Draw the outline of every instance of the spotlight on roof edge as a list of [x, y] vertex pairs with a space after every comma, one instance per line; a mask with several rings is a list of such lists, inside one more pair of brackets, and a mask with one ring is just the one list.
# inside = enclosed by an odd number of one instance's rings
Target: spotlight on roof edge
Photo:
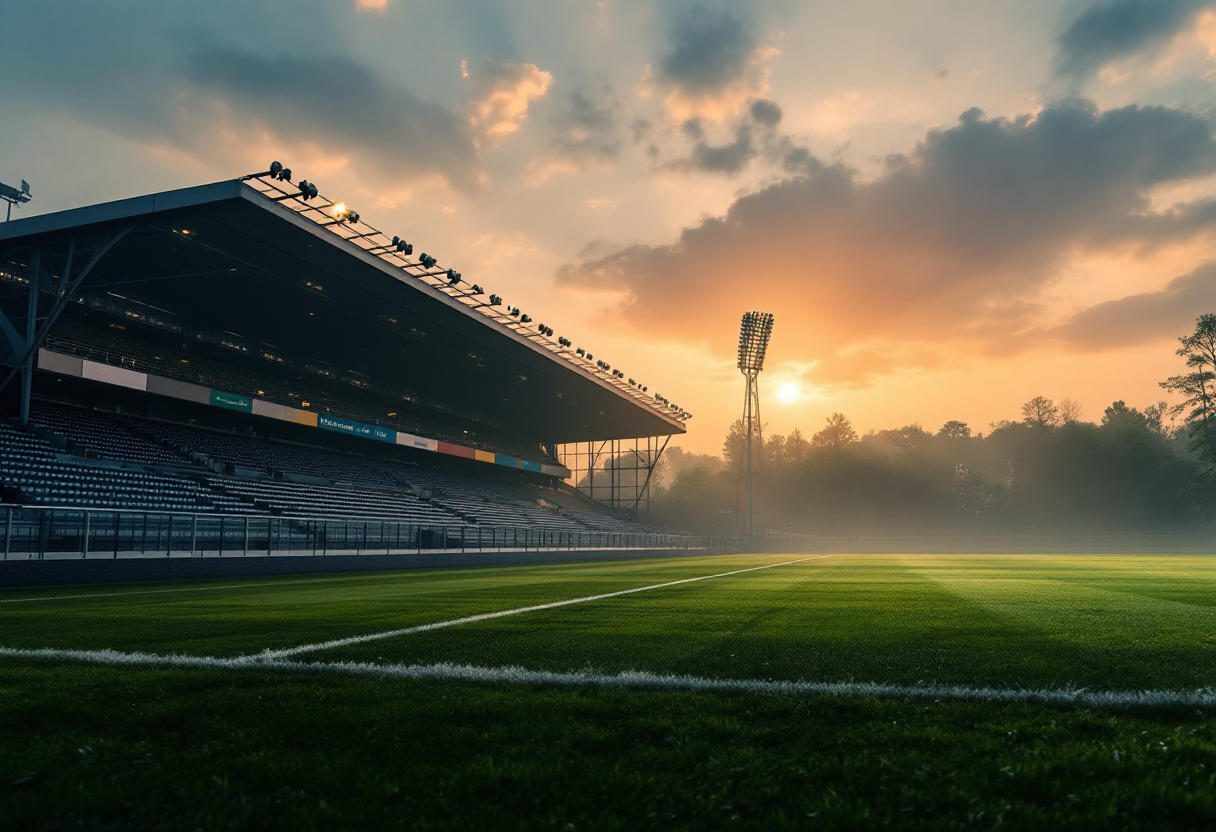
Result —
[[[360, 223], [360, 215], [343, 202], [332, 202], [325, 208], [296, 208], [297, 212], [315, 221], [315, 216], [309, 216], [308, 211], [319, 211], [333, 216], [334, 222], [318, 223], [323, 226]], [[293, 194], [276, 185], [271, 186], [282, 196], [271, 196], [276, 202], [289, 199], [294, 196], [304, 203], [320, 195], [315, 183], [302, 179], [297, 186], [299, 193]], [[366, 252], [380, 255], [393, 253], [411, 256], [415, 246], [394, 234], [390, 243], [364, 248]], [[242, 181], [254, 179], [291, 182], [293, 172], [276, 160], [271, 163], [267, 171], [243, 176]], [[740, 361], [749, 349], [759, 355], [749, 360], [757, 360], [761, 369], [768, 338], [758, 349], [740, 333]], [[625, 383], [625, 372], [613, 369], [607, 362], [598, 361], [596, 367]], [[462, 275], [453, 269], [446, 269], [436, 273], [446, 275], [449, 285], [454, 286], [462, 282]], [[419, 265], [428, 270], [437, 267], [437, 258], [423, 252], [419, 258]], [[534, 320], [517, 307], [507, 306], [508, 314], [526, 324]], [[457, 297], [484, 295], [484, 289], [479, 284], [470, 284], [471, 289]], [[553, 328], [541, 323], [537, 329], [544, 337], [553, 338], [555, 334]], [[648, 388], [630, 377], [627, 383], [639, 393], [647, 392]], [[502, 304], [502, 297], [492, 293], [484, 306], [497, 306]], [[573, 349], [573, 342], [563, 336], [556, 339], [560, 347]], [[579, 347], [576, 355], [591, 362], [595, 356]], [[29, 201], [29, 186], [22, 181], [21, 202]], [[676, 410], [681, 418], [689, 418], [690, 414], [662, 399], [669, 408]], [[382, 233], [370, 226], [372, 232], [358, 235], [354, 239], [370, 237]], [[772, 317], [770, 313], [766, 330], [771, 331]], [[762, 313], [747, 313], [762, 317]], [[419, 278], [431, 275], [412, 275]], [[758, 323], [763, 330], [764, 321]], [[410, 268], [408, 261], [403, 268]], [[662, 398], [656, 394], [655, 400]]]

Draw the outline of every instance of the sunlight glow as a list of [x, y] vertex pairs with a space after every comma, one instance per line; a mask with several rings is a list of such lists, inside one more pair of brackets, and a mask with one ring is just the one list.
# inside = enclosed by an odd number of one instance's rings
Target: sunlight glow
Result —
[[801, 398], [801, 389], [798, 383], [794, 382], [787, 382], [779, 385], [777, 393], [778, 400], [784, 403], [791, 403], [795, 402]]

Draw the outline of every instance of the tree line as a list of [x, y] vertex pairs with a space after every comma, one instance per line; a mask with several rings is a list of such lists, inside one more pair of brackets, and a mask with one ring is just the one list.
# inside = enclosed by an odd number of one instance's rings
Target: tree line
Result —
[[[961, 421], [948, 421], [934, 432], [915, 424], [859, 436], [846, 416], [836, 412], [808, 438], [800, 431], [763, 438], [762, 450], [754, 455], [757, 526], [816, 535], [978, 533], [1098, 533], [1172, 530], [1207, 523], [1216, 516], [1216, 315], [1203, 315], [1192, 334], [1178, 340], [1187, 371], [1161, 383], [1184, 400], [1173, 407], [1162, 401], [1138, 409], [1116, 400], [1095, 421], [1086, 421], [1077, 402], [1037, 396], [1023, 404], [1019, 418], [992, 422], [986, 435]], [[725, 438], [721, 457], [669, 450], [652, 504], [650, 520], [656, 526], [690, 532], [736, 534], [746, 498], [740, 486], [747, 438], [743, 425], [736, 421]]]

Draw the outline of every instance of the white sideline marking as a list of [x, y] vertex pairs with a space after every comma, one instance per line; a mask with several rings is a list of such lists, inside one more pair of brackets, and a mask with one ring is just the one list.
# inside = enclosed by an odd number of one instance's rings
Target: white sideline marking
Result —
[[270, 585], [271, 584], [246, 584], [244, 585], [233, 585], [138, 591], [107, 593], [54, 596], [42, 596], [25, 598], [5, 599], [0, 599], [0, 604], [7, 603], [17, 603], [41, 601], [53, 601], [86, 598], [115, 597], [120, 596], [202, 591], [208, 591]]
[[508, 610], [484, 613], [452, 620], [431, 623], [372, 634], [351, 637], [278, 650], [267, 649], [261, 653], [248, 658], [255, 660], [272, 660], [320, 650], [342, 647], [377, 640], [505, 617], [627, 595], [672, 586], [740, 574], [831, 557], [831, 555], [823, 555], [727, 572], [684, 579], [597, 595], [559, 601]]
[[965, 701], [1005, 704], [1033, 703], [1093, 707], [1210, 707], [1216, 704], [1216, 695], [1210, 687], [1188, 691], [1154, 690], [1125, 691], [1066, 688], [998, 688], [957, 685], [897, 685], [880, 683], [785, 681], [766, 679], [739, 679], [631, 672], [614, 674], [586, 671], [564, 672], [528, 670], [517, 666], [487, 667], [447, 664], [413, 665], [340, 662], [302, 662], [254, 657], [218, 658], [96, 650], [29, 649], [0, 647], [0, 657], [83, 662], [102, 665], [168, 667], [221, 670], [267, 670], [319, 674], [333, 674], [413, 680], [432, 680], [667, 691], [794, 696], [841, 696], [885, 699]]

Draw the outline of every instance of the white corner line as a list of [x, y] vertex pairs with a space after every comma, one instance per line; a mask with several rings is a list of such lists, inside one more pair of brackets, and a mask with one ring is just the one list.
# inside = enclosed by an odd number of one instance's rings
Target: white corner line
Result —
[[95, 650], [32, 649], [0, 647], [0, 658], [78, 662], [112, 666], [225, 670], [245, 670], [344, 675], [408, 680], [489, 683], [586, 688], [807, 697], [842, 697], [921, 701], [962, 701], [992, 704], [1042, 704], [1102, 708], [1163, 707], [1211, 707], [1216, 705], [1216, 695], [1210, 687], [1193, 690], [1100, 690], [1069, 688], [1001, 688], [958, 685], [906, 685], [858, 682], [823, 682], [703, 677], [631, 671], [614, 674], [590, 671], [561, 672], [529, 670], [517, 666], [487, 667], [447, 664], [414, 665], [335, 662], [302, 662], [252, 657], [221, 658]]
[[517, 615], [628, 595], [657, 589], [796, 564], [833, 556], [822, 555], [727, 572], [688, 578], [613, 592], [501, 611], [483, 613], [451, 620], [436, 622], [377, 633], [351, 637], [278, 650], [269, 649], [249, 658], [257, 660], [274, 660], [316, 651], [342, 647], [383, 639]]

